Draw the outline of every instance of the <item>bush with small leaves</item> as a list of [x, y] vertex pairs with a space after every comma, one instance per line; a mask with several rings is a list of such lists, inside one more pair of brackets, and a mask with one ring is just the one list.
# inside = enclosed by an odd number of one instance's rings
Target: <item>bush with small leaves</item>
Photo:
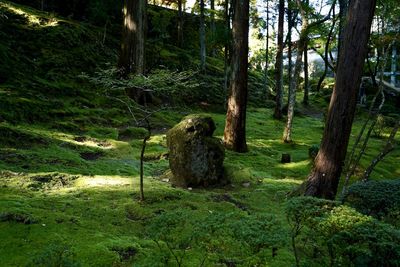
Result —
[[375, 181], [359, 182], [355, 183], [349, 187], [344, 197], [344, 203], [354, 208], [363, 214], [370, 215], [378, 219], [382, 219], [388, 222], [398, 224], [400, 211], [400, 180], [383, 180], [379, 181]]
[[390, 225], [378, 221], [372, 217], [362, 214], [350, 207], [342, 205], [336, 202], [307, 197], [291, 198], [287, 203], [286, 210], [289, 222], [292, 232], [292, 245], [297, 266], [303, 265], [313, 266], [400, 266], [400, 231]]

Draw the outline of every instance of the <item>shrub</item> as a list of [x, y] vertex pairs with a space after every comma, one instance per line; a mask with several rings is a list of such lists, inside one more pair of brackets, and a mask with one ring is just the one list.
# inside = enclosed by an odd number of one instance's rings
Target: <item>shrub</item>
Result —
[[289, 223], [291, 227], [292, 241], [297, 267], [301, 264], [319, 266], [400, 266], [400, 232], [392, 226], [378, 221], [372, 217], [360, 213], [353, 208], [341, 205], [337, 202], [306, 197], [291, 198], [287, 203], [286, 210]]
[[397, 219], [400, 219], [399, 212], [400, 214], [400, 180], [384, 180], [380, 181], [372, 181], [355, 183], [349, 187], [347, 192], [344, 197], [344, 202], [364, 214], [373, 216], [378, 219], [383, 219], [389, 222], [397, 223]]

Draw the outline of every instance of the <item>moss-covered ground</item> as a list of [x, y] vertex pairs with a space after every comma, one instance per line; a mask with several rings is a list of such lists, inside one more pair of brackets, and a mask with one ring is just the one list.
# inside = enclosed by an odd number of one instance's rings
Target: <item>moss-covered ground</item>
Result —
[[[54, 73], [43, 77], [43, 67], [24, 60], [33, 58], [24, 56], [27, 52], [10, 56], [13, 44], [1, 40], [1, 51], [10, 57], [8, 64], [21, 64], [21, 68], [2, 69], [1, 75], [13, 73], [0, 83], [0, 238], [0, 266], [293, 266], [294, 262], [284, 207], [287, 194], [303, 182], [310, 170], [312, 164], [307, 150], [320, 142], [323, 126], [321, 111], [301, 109], [294, 122], [293, 144], [285, 144], [280, 141], [285, 122], [272, 120], [272, 109], [252, 108], [248, 109], [247, 137], [249, 152], [244, 155], [227, 151], [225, 161], [226, 173], [232, 183], [223, 187], [207, 189], [183, 189], [171, 187], [167, 177], [168, 167], [165, 131], [189, 113], [207, 113], [215, 120], [217, 128], [215, 135], [222, 138], [225, 114], [186, 108], [159, 111], [153, 115], [151, 121], [158, 127], [148, 142], [146, 150], [144, 189], [145, 201], [139, 202], [139, 160], [143, 131], [130, 126], [130, 116], [124, 105], [103, 96], [92, 86], [76, 78], [76, 73], [62, 74], [62, 66], [51, 66]], [[50, 32], [63, 23], [77, 32], [91, 29], [69, 21], [45, 20], [49, 15], [1, 1], [0, 7], [6, 14], [9, 27], [15, 27], [16, 34], [28, 30], [34, 36], [34, 27]], [[372, 179], [390, 179], [400, 177], [400, 149], [398, 148], [378, 165], [372, 175]], [[363, 170], [384, 144], [384, 138], [372, 137], [358, 172]], [[45, 41], [36, 62], [46, 62], [46, 55], [66, 55], [55, 47], [48, 47], [57, 51], [48, 52], [45, 46], [52, 41]], [[353, 142], [365, 116], [359, 115], [356, 120], [352, 135]], [[70, 59], [60, 58], [62, 65], [71, 60], [68, 66], [75, 71], [83, 68], [75, 65], [74, 55]], [[281, 153], [291, 153], [292, 163], [280, 164]], [[84, 45], [83, 51], [67, 51], [87, 56], [89, 47]], [[30, 63], [37, 67], [32, 70], [38, 77], [28, 76]], [[23, 23], [10, 17], [25, 18]], [[312, 96], [312, 101], [319, 101], [317, 96]], [[97, 60], [106, 61], [104, 55]], [[57, 63], [56, 58], [47, 62]], [[17, 14], [25, 11], [28, 15]]]

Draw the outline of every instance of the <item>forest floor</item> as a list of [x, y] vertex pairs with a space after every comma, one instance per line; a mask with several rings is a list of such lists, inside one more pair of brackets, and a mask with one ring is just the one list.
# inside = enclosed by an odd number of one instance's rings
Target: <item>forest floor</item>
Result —
[[[322, 110], [300, 108], [293, 123], [293, 144], [284, 144], [281, 140], [285, 122], [272, 120], [272, 109], [250, 107], [248, 111], [247, 136], [249, 152], [242, 154], [226, 151], [224, 166], [231, 183], [223, 187], [212, 188], [184, 189], [172, 187], [167, 178], [168, 164], [165, 131], [190, 113], [202, 113], [211, 116], [217, 122], [215, 136], [222, 138], [225, 114], [204, 110], [185, 108], [158, 111], [153, 114], [151, 120], [157, 129], [148, 142], [145, 155], [144, 202], [139, 202], [139, 168], [143, 131], [137, 128], [127, 129], [129, 114], [121, 103], [104, 98], [101, 91], [75, 77], [89, 64], [111, 56], [112, 52], [102, 45], [103, 58], [96, 58], [98, 51], [92, 42], [86, 41], [80, 46], [76, 46], [80, 39], [96, 39], [89, 26], [49, 17], [34, 10], [1, 2], [0, 9], [7, 15], [7, 28], [0, 28], [0, 51], [8, 61], [0, 70], [0, 266], [273, 266], [293, 266], [294, 262], [285, 210], [286, 195], [305, 180], [312, 166], [308, 153], [309, 148], [320, 143], [323, 127]], [[400, 177], [400, 150], [398, 147], [378, 165], [372, 175], [372, 179], [391, 179]], [[372, 137], [356, 175], [360, 174], [385, 143], [385, 138]], [[354, 126], [350, 146], [359, 130], [365, 115], [360, 111]], [[293, 161], [287, 164], [280, 163], [282, 153], [290, 153]], [[12, 74], [18, 78], [2, 81], [3, 73]], [[317, 96], [311, 96], [312, 103], [319, 101]], [[79, 55], [90, 57], [83, 63]], [[19, 50], [11, 49], [21, 42]], [[388, 129], [384, 129], [383, 136], [388, 136]], [[57, 22], [58, 30], [50, 26]]]
[[[294, 144], [282, 144], [281, 139], [284, 123], [272, 120], [272, 110], [251, 108], [248, 114], [248, 153], [240, 154], [226, 151], [225, 166], [231, 184], [221, 188], [187, 190], [173, 187], [168, 183], [163, 174], [168, 170], [168, 160], [162, 157], [167, 151], [164, 134], [153, 135], [149, 141], [146, 152], [144, 192], [146, 201], [138, 202], [138, 182], [139, 156], [142, 140], [125, 137], [121, 140], [108, 134], [109, 128], [97, 129], [97, 134], [78, 135], [37, 125], [0, 125], [21, 135], [15, 146], [1, 149], [0, 178], [0, 231], [2, 238], [0, 246], [0, 261], [2, 266], [23, 266], [29, 263], [45, 262], [51, 259], [78, 262], [85, 266], [128, 266], [134, 262], [139, 266], [155, 266], [168, 258], [172, 265], [176, 264], [172, 252], [182, 257], [183, 266], [198, 266], [205, 256], [205, 267], [217, 262], [230, 261], [246, 266], [256, 258], [272, 266], [293, 266], [293, 257], [290, 252], [288, 228], [284, 210], [287, 193], [303, 182], [311, 168], [311, 161], [308, 156], [308, 149], [320, 140], [322, 129], [322, 120], [311, 117], [296, 117], [294, 127]], [[265, 229], [267, 238], [278, 234], [276, 257], [272, 257], [272, 246], [251, 256], [246, 244], [246, 238], [227, 240], [225, 234], [215, 235], [207, 250], [185, 239], [184, 233], [197, 233], [207, 235], [208, 231], [195, 228], [211, 219], [221, 220], [219, 227], [230, 227], [226, 220], [230, 218], [254, 219], [266, 217], [279, 225], [279, 233], [269, 226]], [[398, 148], [378, 166], [373, 174], [374, 178], [380, 179], [400, 176], [400, 152]], [[362, 161], [362, 167], [377, 153], [385, 140], [371, 138], [366, 159]], [[216, 136], [222, 137], [225, 114], [207, 113], [217, 122]], [[292, 163], [280, 164], [281, 153], [291, 153]], [[169, 241], [173, 252], [166, 248], [157, 246], [156, 239]], [[158, 236], [162, 227], [170, 227], [165, 236]], [[189, 111], [173, 114], [177, 121]], [[164, 112], [163, 116], [171, 116], [171, 112]]]

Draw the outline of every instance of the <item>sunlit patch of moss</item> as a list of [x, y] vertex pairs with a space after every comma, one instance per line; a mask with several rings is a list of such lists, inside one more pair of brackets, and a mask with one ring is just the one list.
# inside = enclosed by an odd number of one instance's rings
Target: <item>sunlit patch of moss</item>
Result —
[[15, 5], [15, 4], [11, 5], [7, 3], [0, 3], [0, 7], [3, 8], [7, 9], [13, 13], [24, 17], [28, 19], [29, 25], [33, 26], [48, 27], [53, 27], [58, 25], [59, 21], [59, 20], [54, 17], [48, 18], [50, 19], [43, 20], [43, 17], [37, 16], [36, 13], [35, 15], [36, 11], [35, 12], [30, 9], [26, 8], [22, 9]]

